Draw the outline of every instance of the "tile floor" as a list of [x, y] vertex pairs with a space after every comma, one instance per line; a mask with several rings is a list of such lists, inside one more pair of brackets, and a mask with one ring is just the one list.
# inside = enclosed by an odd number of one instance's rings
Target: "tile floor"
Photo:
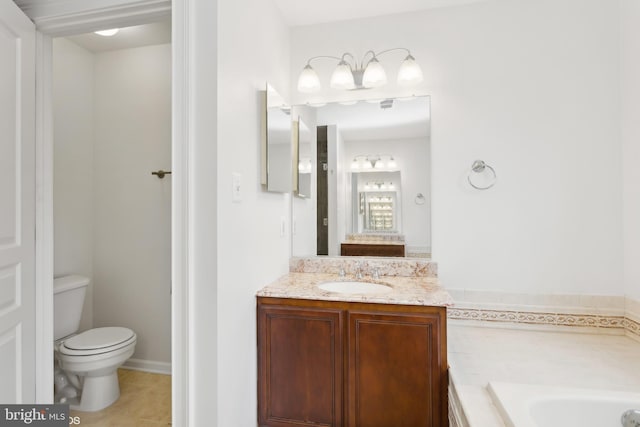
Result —
[[171, 425], [171, 375], [156, 374], [124, 369], [118, 370], [121, 393], [119, 400], [109, 407], [101, 411], [95, 412], [88, 412], [70, 411], [70, 416], [79, 417], [80, 421], [79, 427], [165, 427]]

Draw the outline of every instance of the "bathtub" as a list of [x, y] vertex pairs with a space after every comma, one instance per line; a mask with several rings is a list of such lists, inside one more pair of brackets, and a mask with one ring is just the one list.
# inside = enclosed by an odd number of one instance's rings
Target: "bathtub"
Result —
[[572, 426], [589, 427], [621, 427], [621, 416], [627, 409], [640, 409], [640, 393], [621, 392], [602, 390], [536, 385], [529, 385], [494, 382], [490, 382], [488, 388], [490, 394], [507, 427], [568, 427]]

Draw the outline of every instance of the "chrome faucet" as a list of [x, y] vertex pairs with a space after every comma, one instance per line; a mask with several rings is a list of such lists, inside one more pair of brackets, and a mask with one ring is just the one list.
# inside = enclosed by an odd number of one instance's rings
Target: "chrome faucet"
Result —
[[634, 410], [632, 409], [625, 411], [621, 417], [621, 423], [623, 427], [640, 427], [640, 410]]
[[378, 268], [375, 268], [373, 274], [372, 273], [372, 278], [375, 280], [379, 280], [380, 278], [380, 273]]
[[355, 278], [359, 280], [362, 280], [363, 278], [362, 266], [362, 262], [358, 262], [356, 265]]

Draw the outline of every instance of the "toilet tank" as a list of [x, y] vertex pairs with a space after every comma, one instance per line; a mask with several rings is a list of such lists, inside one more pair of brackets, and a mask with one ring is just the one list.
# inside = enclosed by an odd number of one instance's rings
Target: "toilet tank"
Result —
[[54, 339], [57, 340], [74, 333], [78, 331], [83, 308], [84, 300], [87, 287], [89, 283], [89, 278], [77, 275], [70, 275], [54, 279]]

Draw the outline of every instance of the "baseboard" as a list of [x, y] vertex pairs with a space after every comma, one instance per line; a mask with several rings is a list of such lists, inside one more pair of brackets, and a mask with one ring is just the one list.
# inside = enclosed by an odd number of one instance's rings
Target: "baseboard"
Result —
[[140, 371], [170, 375], [171, 375], [171, 363], [165, 362], [161, 362], [148, 360], [136, 359], [131, 358], [126, 361], [121, 367], [121, 368]]

